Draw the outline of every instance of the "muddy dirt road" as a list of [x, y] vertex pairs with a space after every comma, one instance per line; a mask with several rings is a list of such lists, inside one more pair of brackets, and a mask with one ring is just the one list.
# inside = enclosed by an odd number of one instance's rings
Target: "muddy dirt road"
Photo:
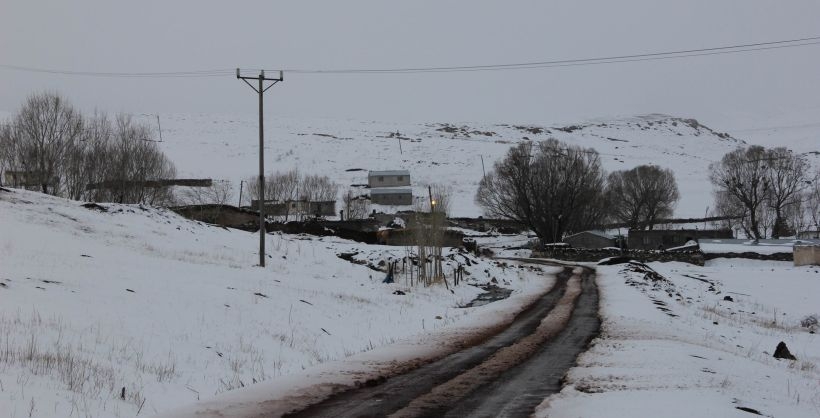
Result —
[[380, 383], [344, 392], [288, 416], [293, 417], [442, 417], [528, 417], [537, 405], [551, 394], [559, 391], [561, 378], [599, 330], [598, 305], [598, 294], [593, 270], [567, 267], [557, 275], [555, 286], [541, 298], [519, 314], [510, 326], [481, 343]]

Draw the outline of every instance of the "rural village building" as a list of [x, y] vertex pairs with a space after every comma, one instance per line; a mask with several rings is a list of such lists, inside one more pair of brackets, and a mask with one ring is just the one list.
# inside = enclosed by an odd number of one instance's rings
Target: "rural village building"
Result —
[[413, 201], [412, 189], [408, 188], [378, 188], [376, 189], [371, 189], [371, 201], [373, 204], [388, 205], [412, 205]]
[[571, 247], [578, 248], [592, 248], [599, 249], [597, 248], [617, 247], [617, 239], [601, 231], [584, 231], [565, 237], [562, 242], [569, 244]]
[[797, 238], [800, 239], [820, 239], [820, 230], [808, 230], [806, 231], [802, 231], [797, 234]]
[[629, 249], [655, 250], [682, 246], [691, 240], [697, 240], [702, 238], [715, 239], [730, 239], [734, 237], [732, 231], [727, 229], [717, 230], [679, 229], [681, 230], [630, 230], [627, 243]]
[[412, 205], [413, 201], [412, 188], [402, 186], [411, 186], [410, 173], [408, 170], [389, 170], [387, 171], [370, 171], [368, 175], [368, 185], [371, 190], [370, 197], [372, 203], [382, 205], [407, 206]]
[[389, 170], [387, 171], [370, 171], [368, 175], [368, 186], [371, 188], [394, 187], [409, 186], [411, 185], [410, 176], [410, 172], [407, 170]]
[[[337, 214], [336, 209], [336, 201], [307, 201], [301, 200], [299, 201], [273, 202], [266, 201], [264, 208], [266, 215], [275, 216], [297, 215], [310, 216], [333, 216]], [[250, 209], [255, 210], [258, 206], [258, 200], [253, 200]]]

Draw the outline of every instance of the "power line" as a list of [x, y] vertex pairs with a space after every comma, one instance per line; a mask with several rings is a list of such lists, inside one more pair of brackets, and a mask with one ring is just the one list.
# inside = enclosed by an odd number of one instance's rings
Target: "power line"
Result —
[[[285, 68], [285, 72], [300, 74], [397, 74], [486, 71], [500, 71], [595, 65], [675, 59], [704, 56], [744, 53], [769, 50], [820, 45], [820, 36], [815, 36], [785, 40], [729, 45], [704, 48], [675, 50], [669, 51], [572, 59], [477, 65], [444, 66], [394, 68], [359, 68], [335, 69]], [[61, 75], [98, 77], [153, 78], [204, 77], [221, 77], [235, 74], [235, 69], [219, 69], [161, 72], [113, 72], [79, 71], [39, 68], [15, 65], [0, 64], [0, 69], [27, 72]]]
[[0, 68], [16, 71], [62, 75], [99, 77], [122, 78], [166, 78], [189, 77], [218, 77], [230, 75], [234, 73], [235, 69], [194, 70], [190, 71], [162, 72], [107, 72], [79, 71], [50, 69], [13, 65], [0, 64]]
[[408, 73], [431, 72], [482, 71], [518, 69], [543, 68], [567, 66], [587, 65], [654, 60], [737, 53], [815, 45], [820, 44], [820, 36], [797, 39], [704, 48], [614, 56], [562, 60], [527, 62], [521, 63], [441, 67], [396, 68], [386, 69], [347, 69], [325, 70], [295, 69], [286, 69], [285, 71], [293, 73], [327, 73], [331, 74], [348, 73]]

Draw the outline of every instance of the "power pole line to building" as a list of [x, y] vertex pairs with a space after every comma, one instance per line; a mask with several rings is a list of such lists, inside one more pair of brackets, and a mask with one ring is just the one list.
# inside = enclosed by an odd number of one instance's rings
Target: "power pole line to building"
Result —
[[158, 130], [160, 141], [161, 142], [163, 142], [162, 135], [162, 131], [160, 121], [160, 117], [158, 113], [156, 116], [158, 126]]
[[[258, 198], [260, 244], [259, 255], [259, 267], [265, 267], [265, 221], [264, 204], [265, 200], [264, 189], [264, 131], [263, 108], [263, 101], [264, 93], [274, 85], [283, 80], [283, 71], [279, 71], [279, 78], [267, 78], [263, 69], [258, 76], [254, 77], [248, 76], [242, 76], [239, 67], [236, 70], [236, 78], [242, 80], [258, 94], [259, 112], [259, 179], [258, 186], [259, 200]], [[258, 87], [256, 87], [247, 80], [258, 80]], [[266, 81], [272, 82], [265, 88]]]

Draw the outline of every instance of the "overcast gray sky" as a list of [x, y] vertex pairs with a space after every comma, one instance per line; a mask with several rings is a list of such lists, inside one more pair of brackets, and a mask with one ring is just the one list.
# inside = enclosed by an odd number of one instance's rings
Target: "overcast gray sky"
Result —
[[[310, 68], [314, 69], [472, 65], [594, 57], [769, 41], [820, 35], [820, 2], [813, 0], [704, 0], [538, 1], [532, 0], [482, 1], [413, 0], [409, 1], [226, 1], [0, 0], [0, 64], [83, 71], [174, 71], [223, 68]], [[647, 62], [517, 71], [391, 75], [285, 75], [285, 82], [273, 88], [265, 100], [269, 114], [393, 121], [424, 121], [551, 122], [656, 112], [697, 118], [719, 124], [736, 120], [820, 108], [820, 45], [752, 53]], [[14, 111], [30, 92], [58, 90], [82, 108], [132, 112], [204, 112], [253, 114], [257, 107], [252, 91], [233, 77], [160, 79], [104, 78], [38, 74], [0, 69], [0, 110]]]

